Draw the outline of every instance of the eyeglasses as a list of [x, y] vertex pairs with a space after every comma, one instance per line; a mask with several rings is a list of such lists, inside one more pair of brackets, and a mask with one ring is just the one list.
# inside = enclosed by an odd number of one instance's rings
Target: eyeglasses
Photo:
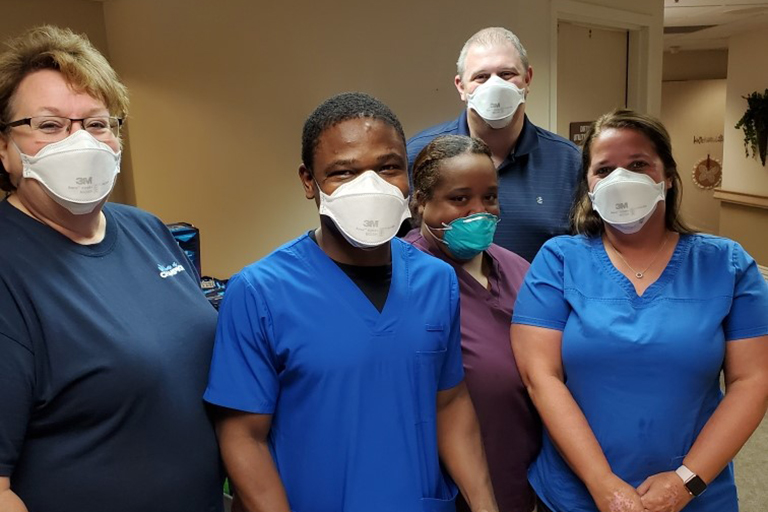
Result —
[[53, 116], [37, 116], [18, 120], [0, 126], [0, 130], [4, 131], [9, 128], [27, 125], [33, 130], [38, 132], [44, 142], [55, 142], [64, 139], [71, 133], [72, 124], [79, 121], [85, 130], [95, 138], [102, 141], [109, 141], [119, 138], [120, 128], [123, 122], [122, 118], [104, 116], [74, 119], [70, 118]]

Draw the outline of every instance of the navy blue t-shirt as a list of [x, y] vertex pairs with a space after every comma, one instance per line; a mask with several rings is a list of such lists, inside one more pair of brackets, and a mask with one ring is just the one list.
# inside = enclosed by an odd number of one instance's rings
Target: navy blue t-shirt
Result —
[[[497, 225], [494, 239], [495, 243], [521, 256], [530, 262], [545, 242], [552, 237], [569, 233], [569, 217], [581, 166], [579, 149], [571, 142], [555, 134], [534, 125], [526, 116], [522, 130], [515, 147], [499, 167], [499, 188], [498, 197], [502, 221]], [[457, 119], [426, 129], [408, 140], [407, 146], [409, 166], [412, 166], [419, 152], [437, 136], [453, 134], [470, 136], [466, 109]]]
[[0, 476], [11, 477], [11, 487], [32, 512], [107, 511], [219, 512], [222, 508], [220, 465], [214, 431], [201, 398], [206, 385], [217, 316], [201, 292], [195, 271], [161, 222], [149, 214], [127, 206], [109, 204], [103, 209], [107, 222], [105, 238], [100, 243], [84, 246], [73, 242], [4, 201], [0, 203], [0, 463]]

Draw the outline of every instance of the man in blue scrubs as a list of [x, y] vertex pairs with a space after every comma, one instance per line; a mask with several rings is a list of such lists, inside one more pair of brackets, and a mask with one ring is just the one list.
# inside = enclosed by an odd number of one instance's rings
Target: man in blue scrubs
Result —
[[466, 42], [459, 56], [454, 84], [466, 109], [455, 119], [426, 129], [412, 137], [407, 144], [409, 162], [413, 162], [420, 151], [437, 136], [449, 134], [467, 135], [481, 139], [491, 148], [493, 161], [498, 170], [499, 202], [502, 222], [497, 225], [494, 242], [530, 261], [549, 238], [567, 233], [569, 228], [569, 214], [581, 166], [579, 150], [574, 144], [555, 134], [534, 125], [525, 114], [526, 100], [533, 77], [533, 69], [529, 64], [527, 53], [516, 35], [500, 26], [481, 29]]
[[236, 489], [236, 498], [243, 510], [278, 512], [453, 512], [457, 485], [475, 511], [496, 511], [475, 413], [463, 380], [460, 345], [458, 284], [451, 267], [393, 236], [408, 213], [407, 161], [403, 129], [394, 114], [378, 100], [358, 92], [334, 96], [319, 106], [305, 122], [299, 173], [306, 197], [319, 205], [320, 227], [289, 242], [231, 279], [221, 310], [206, 401], [219, 407], [217, 426], [223, 460]]

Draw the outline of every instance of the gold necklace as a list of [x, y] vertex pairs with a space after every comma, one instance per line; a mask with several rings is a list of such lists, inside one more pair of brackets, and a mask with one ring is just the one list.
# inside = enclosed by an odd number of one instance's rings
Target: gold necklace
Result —
[[666, 245], [669, 238], [669, 233], [666, 233], [664, 241], [661, 247], [657, 252], [647, 267], [643, 270], [639, 271], [632, 267], [624, 257], [615, 247], [611, 242], [607, 236], [605, 238], [608, 243], [612, 249], [621, 259], [632, 271], [637, 279], [642, 279], [647, 271], [651, 268]]

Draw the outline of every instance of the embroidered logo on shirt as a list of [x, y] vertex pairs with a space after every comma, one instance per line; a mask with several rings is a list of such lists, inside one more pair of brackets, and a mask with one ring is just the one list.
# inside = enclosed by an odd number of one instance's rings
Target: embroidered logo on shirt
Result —
[[181, 272], [185, 271], [185, 268], [181, 265], [174, 261], [171, 265], [165, 266], [158, 264], [157, 267], [160, 272], [159, 273], [160, 277], [164, 279], [172, 277]]
[[537, 204], [543, 204], [543, 198], [540, 196], [539, 195], [536, 199]]

